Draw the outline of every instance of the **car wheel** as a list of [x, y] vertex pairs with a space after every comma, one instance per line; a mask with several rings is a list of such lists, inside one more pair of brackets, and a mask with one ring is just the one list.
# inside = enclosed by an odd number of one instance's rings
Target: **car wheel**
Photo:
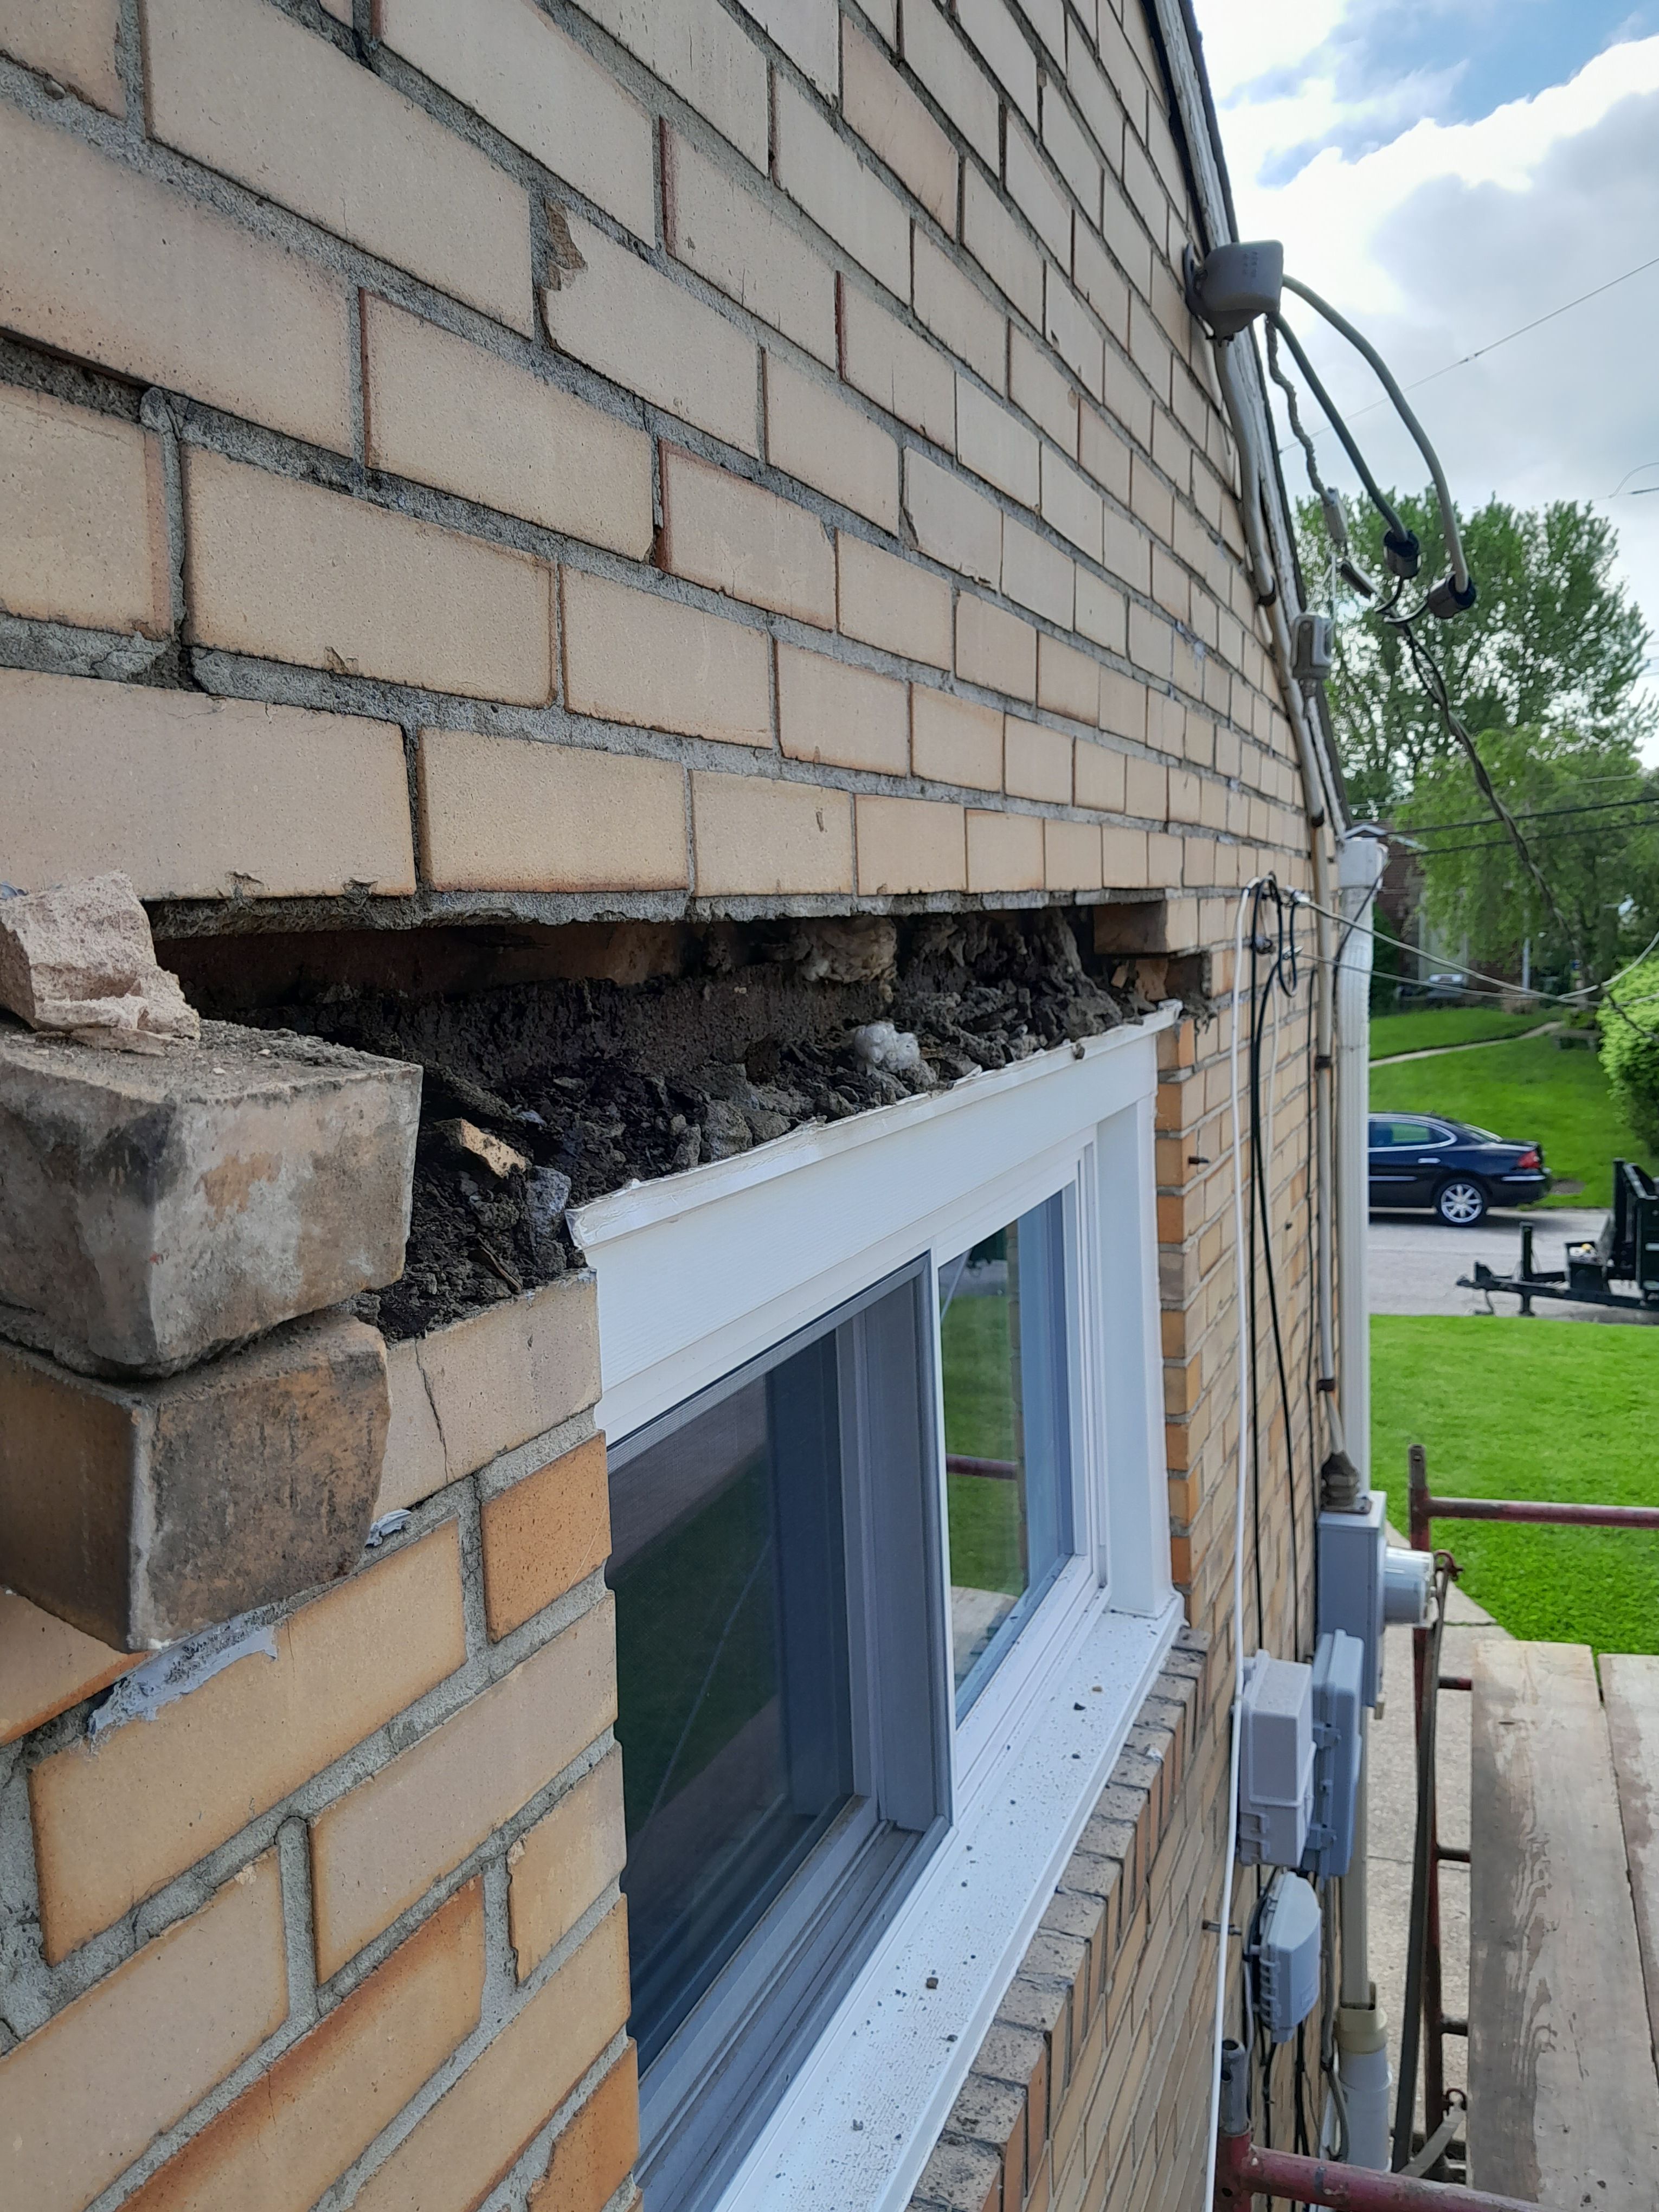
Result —
[[1488, 1204], [1486, 1190], [1479, 1182], [1467, 1176], [1453, 1176], [1442, 1182], [1436, 1194], [1434, 1204], [1437, 1215], [1449, 1226], [1466, 1228], [1477, 1225], [1486, 1214]]

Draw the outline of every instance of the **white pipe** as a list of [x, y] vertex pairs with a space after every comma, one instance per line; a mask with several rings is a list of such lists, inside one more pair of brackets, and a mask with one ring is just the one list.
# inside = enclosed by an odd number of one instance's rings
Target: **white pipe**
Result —
[[1382, 841], [1369, 836], [1349, 836], [1339, 854], [1340, 908], [1345, 926], [1337, 961], [1335, 1022], [1337, 1291], [1340, 1355], [1339, 1397], [1348, 1454], [1365, 1479], [1370, 1472], [1369, 1300], [1367, 1285], [1369, 1006], [1374, 940], [1370, 926], [1370, 910], [1386, 861]]

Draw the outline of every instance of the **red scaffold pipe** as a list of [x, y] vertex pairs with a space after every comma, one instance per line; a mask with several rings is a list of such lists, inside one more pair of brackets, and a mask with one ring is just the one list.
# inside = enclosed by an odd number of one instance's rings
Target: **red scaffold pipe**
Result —
[[1511, 2197], [1414, 2177], [1379, 2172], [1298, 2154], [1258, 2148], [1248, 2134], [1220, 2136], [1214, 2203], [1217, 2212], [1248, 2212], [1255, 2198], [1267, 2197], [1340, 2212], [1538, 2212], [1538, 2208]]

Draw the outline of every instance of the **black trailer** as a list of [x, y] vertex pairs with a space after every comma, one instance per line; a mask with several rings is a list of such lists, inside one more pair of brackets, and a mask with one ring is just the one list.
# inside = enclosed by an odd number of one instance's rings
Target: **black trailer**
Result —
[[[1659, 1307], [1659, 1193], [1651, 1176], [1637, 1164], [1618, 1159], [1613, 1166], [1613, 1206], [1596, 1241], [1567, 1245], [1565, 1269], [1538, 1270], [1533, 1266], [1534, 1224], [1522, 1225], [1520, 1266], [1513, 1274], [1500, 1277], [1484, 1263], [1475, 1262], [1472, 1276], [1459, 1278], [1461, 1286], [1516, 1295], [1522, 1314], [1531, 1315], [1533, 1299], [1541, 1297], [1639, 1310]], [[1614, 1289], [1614, 1283], [1631, 1285], [1628, 1290]]]

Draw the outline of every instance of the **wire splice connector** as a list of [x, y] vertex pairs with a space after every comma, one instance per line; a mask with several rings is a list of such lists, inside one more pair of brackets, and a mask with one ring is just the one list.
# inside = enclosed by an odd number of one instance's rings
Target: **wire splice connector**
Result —
[[1416, 577], [1420, 566], [1421, 552], [1420, 544], [1415, 534], [1408, 530], [1399, 532], [1390, 529], [1385, 532], [1383, 544], [1385, 562], [1391, 573], [1404, 581]]
[[1479, 595], [1475, 580], [1472, 575], [1464, 588], [1460, 591], [1449, 573], [1430, 589], [1425, 603], [1427, 611], [1441, 621], [1449, 621], [1474, 606]]

